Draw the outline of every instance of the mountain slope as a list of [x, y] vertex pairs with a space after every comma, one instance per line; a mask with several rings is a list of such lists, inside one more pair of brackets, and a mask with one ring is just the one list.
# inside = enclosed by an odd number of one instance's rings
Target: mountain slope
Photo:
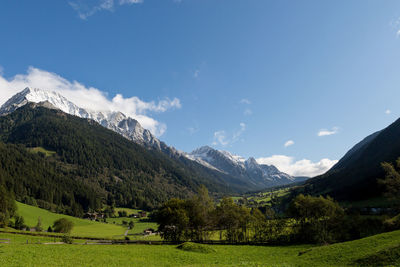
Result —
[[36, 103], [47, 102], [56, 108], [68, 114], [95, 121], [101, 125], [118, 133], [130, 140], [159, 150], [166, 149], [171, 150], [170, 153], [177, 153], [173, 149], [168, 147], [159, 140], [148, 130], [143, 128], [135, 119], [128, 117], [121, 112], [109, 111], [94, 111], [81, 108], [76, 105], [61, 95], [55, 92], [43, 90], [36, 88], [25, 88], [25, 89], [11, 98], [0, 107], [0, 115], [4, 115], [9, 114], [28, 103]]
[[[95, 191], [93, 199], [99, 199], [103, 202], [116, 202], [116, 205], [143, 208], [150, 208], [156, 206], [171, 197], [185, 197], [196, 191], [202, 183], [213, 193], [226, 193], [241, 189], [240, 180], [235, 188], [235, 181], [230, 185], [221, 177], [208, 173], [208, 169], [194, 162], [186, 164], [171, 158], [160, 152], [153, 150], [148, 150], [116, 133], [103, 127], [91, 120], [83, 119], [69, 115], [59, 110], [45, 108], [49, 103], [38, 104], [28, 103], [8, 115], [0, 117], [0, 141], [9, 144], [20, 144], [26, 147], [42, 147], [48, 150], [57, 152], [55, 156], [39, 160], [37, 164], [51, 163], [53, 167], [55, 178], [43, 178], [43, 185], [39, 186], [30, 178], [35, 176], [35, 162], [30, 166], [21, 164], [17, 167], [33, 173], [32, 175], [8, 175], [10, 183], [15, 183], [9, 189], [13, 188], [19, 199], [28, 196], [61, 206], [70, 206], [75, 202], [85, 209], [98, 207], [99, 203], [83, 201], [81, 197], [74, 195], [74, 186], [61, 188], [73, 199], [68, 203], [63, 203], [63, 194], [51, 194], [43, 197], [32, 191], [34, 187], [46, 193], [47, 184], [57, 187], [66, 176], [76, 185], [82, 183]], [[15, 162], [23, 162], [27, 159], [23, 158]], [[7, 167], [7, 163], [0, 163]], [[21, 187], [21, 191], [14, 189]]]
[[[219, 151], [206, 147], [201, 148], [196, 152], [189, 154], [178, 151], [162, 142], [141, 126], [136, 120], [126, 116], [120, 112], [106, 111], [93, 111], [81, 108], [76, 105], [58, 93], [39, 89], [26, 88], [22, 91], [11, 98], [0, 108], [0, 115], [4, 115], [11, 114], [20, 108], [30, 103], [38, 103], [50, 109], [57, 109], [71, 115], [86, 119], [89, 119], [121, 135], [129, 140], [133, 141], [149, 149], [160, 151], [175, 161], [178, 161], [188, 169], [194, 171], [195, 173], [215, 179], [216, 182], [221, 181], [231, 190], [243, 192], [249, 190], [259, 190], [268, 187], [290, 183], [294, 181], [294, 178], [277, 170], [274, 166], [260, 165], [253, 159], [246, 161], [225, 151]], [[208, 151], [214, 159], [212, 163], [203, 158], [200, 154], [202, 149]]]
[[328, 194], [340, 200], [354, 200], [365, 199], [381, 195], [381, 189], [377, 183], [377, 179], [384, 177], [384, 173], [381, 167], [381, 162], [394, 162], [400, 155], [400, 119], [399, 119], [383, 130], [375, 133], [367, 137], [362, 141], [354, 146], [332, 169], [326, 173], [322, 175], [309, 180], [306, 185], [306, 191], [315, 194]]
[[209, 165], [213, 168], [222, 172], [228, 174], [241, 180], [250, 183], [254, 189], [261, 189], [274, 186], [288, 184], [295, 182], [296, 179], [285, 173], [281, 172], [274, 166], [258, 164], [254, 158], [245, 159], [239, 156], [233, 155], [226, 151], [220, 151], [207, 146], [203, 146], [186, 155], [187, 157], [200, 163]]

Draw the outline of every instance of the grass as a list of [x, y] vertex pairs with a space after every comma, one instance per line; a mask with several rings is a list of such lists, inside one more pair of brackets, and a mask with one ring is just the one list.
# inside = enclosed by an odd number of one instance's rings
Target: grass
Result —
[[18, 214], [24, 217], [25, 222], [28, 226], [33, 227], [37, 224], [38, 218], [39, 216], [42, 222], [42, 227], [45, 231], [51, 224], [52, 226], [54, 221], [60, 218], [66, 218], [70, 220], [74, 223], [74, 227], [71, 233], [72, 236], [92, 237], [103, 238], [122, 238], [126, 228], [121, 226], [122, 225], [109, 224], [82, 219], [66, 215], [54, 213], [40, 208], [31, 206], [21, 203], [17, 202]]
[[[141, 240], [161, 240], [160, 236], [144, 236], [136, 235], [144, 232], [144, 230], [150, 228], [157, 229], [158, 225], [153, 222], [143, 222], [138, 218], [119, 217], [117, 218], [108, 218], [107, 223], [92, 221], [86, 219], [82, 219], [66, 215], [54, 213], [40, 208], [17, 202], [18, 214], [23, 216], [26, 224], [31, 227], [34, 227], [37, 223], [40, 216], [42, 223], [42, 228], [46, 231], [49, 226], [53, 225], [54, 221], [60, 218], [66, 218], [70, 220], [74, 223], [74, 227], [71, 233], [72, 236], [79, 237], [89, 237], [113, 239], [123, 239], [127, 226], [122, 225], [122, 221], [127, 221], [128, 223], [132, 220], [134, 223], [134, 228], [128, 231], [129, 238], [132, 240], [140, 239]], [[130, 210], [134, 213], [138, 212], [135, 210]]]
[[356, 265], [363, 266], [390, 266], [388, 265], [396, 266], [400, 266], [400, 245], [398, 246], [385, 249], [384, 249], [368, 256], [359, 259], [354, 262]]
[[40, 147], [36, 147], [32, 148], [27, 149], [32, 153], [42, 153], [47, 157], [49, 157], [55, 155], [56, 153], [55, 151], [51, 151], [44, 149], [46, 148]]
[[124, 208], [115, 208], [115, 212], [114, 215], [118, 216], [118, 212], [121, 211], [126, 211], [128, 216], [132, 214], [138, 214], [141, 210], [136, 209]]
[[[253, 201], [259, 204], [262, 204], [268, 206], [272, 205], [270, 203], [273, 197], [277, 198], [282, 197], [288, 194], [290, 189], [288, 188], [285, 188], [281, 189], [277, 189], [270, 191], [255, 193], [249, 194], [251, 195], [246, 195], [247, 200], [249, 201]], [[232, 198], [235, 200], [243, 199], [243, 197], [234, 197], [236, 198]]]
[[141, 239], [148, 240], [161, 240], [161, 239], [158, 235], [156, 236], [139, 236], [139, 234], [141, 234], [147, 229], [151, 228], [157, 230], [158, 226], [157, 223], [153, 222], [144, 222], [139, 220], [141, 219], [137, 218], [120, 217], [116, 218], [108, 218], [106, 219], [109, 224], [114, 223], [117, 225], [123, 225], [122, 222], [124, 221], [128, 222], [133, 221], [134, 223], [134, 227], [128, 231], [128, 235], [131, 240], [143, 240]]
[[[325, 246], [315, 247], [308, 245], [284, 246], [245, 246], [201, 245], [199, 250], [196, 244], [191, 243], [183, 245], [189, 249], [178, 249], [178, 246], [170, 245], [46, 245], [34, 243], [54, 242], [53, 238], [39, 237], [31, 237], [7, 234], [0, 234], [0, 238], [11, 238], [11, 244], [0, 244], [0, 266], [67, 266], [160, 266], [287, 266], [305, 266], [309, 267], [318, 266], [328, 267], [333, 266], [362, 266], [399, 265], [398, 248], [400, 244], [400, 231], [394, 231], [354, 241]], [[210, 250], [206, 255], [197, 251]]]

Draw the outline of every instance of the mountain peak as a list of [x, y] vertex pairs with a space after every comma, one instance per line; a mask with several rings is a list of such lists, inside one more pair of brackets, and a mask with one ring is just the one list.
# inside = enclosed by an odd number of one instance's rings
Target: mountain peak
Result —
[[118, 111], [95, 111], [89, 110], [79, 107], [57, 92], [44, 90], [43, 89], [27, 87], [23, 90], [12, 97], [0, 107], [0, 115], [5, 115], [11, 113], [17, 109], [29, 103], [37, 103], [35, 104], [46, 102], [45, 107], [56, 108], [68, 114], [83, 118], [92, 120], [107, 128], [112, 130], [131, 140], [160, 150], [162, 145], [158, 139], [152, 135], [150, 131], [142, 127], [137, 120], [129, 117]]
[[259, 165], [253, 156], [246, 160], [242, 157], [223, 150], [217, 150], [208, 146], [203, 146], [186, 155], [189, 159], [194, 160], [201, 164], [208, 167], [212, 167], [224, 173], [228, 174], [241, 180], [246, 183], [248, 183], [257, 188], [267, 187], [291, 183], [293, 182], [294, 178], [287, 174], [279, 171], [275, 166]]

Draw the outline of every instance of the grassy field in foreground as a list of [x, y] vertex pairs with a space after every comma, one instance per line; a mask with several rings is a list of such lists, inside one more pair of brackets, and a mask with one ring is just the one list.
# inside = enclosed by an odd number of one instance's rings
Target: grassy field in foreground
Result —
[[[26, 244], [27, 236], [0, 234], [0, 238], [11, 238], [11, 244], [0, 244], [0, 266], [127, 266], [305, 266], [309, 267], [316, 266], [357, 266], [357, 262], [363, 262], [363, 266], [369, 266], [365, 263], [370, 263], [370, 266], [380, 266], [375, 256], [385, 254], [381, 251], [392, 251], [391, 255], [397, 255], [400, 241], [400, 231], [390, 232], [359, 240], [326, 246], [314, 247], [308, 245], [290, 246], [225, 246], [217, 245], [205, 250], [211, 252], [205, 254], [200, 252], [184, 251], [172, 245], [60, 245]], [[400, 260], [398, 256], [391, 261], [383, 263], [384, 266], [400, 266]], [[32, 237], [34, 241], [48, 242], [55, 241], [48, 238]], [[396, 248], [394, 252], [389, 248]]]
[[24, 217], [25, 222], [28, 226], [33, 227], [37, 224], [38, 218], [39, 216], [41, 218], [42, 224], [43, 229], [46, 230], [56, 220], [60, 218], [67, 218], [74, 223], [74, 227], [71, 234], [73, 236], [93, 237], [106, 238], [115, 238], [117, 237], [122, 238], [126, 228], [119, 225], [113, 224], [109, 224], [82, 219], [66, 215], [49, 212], [49, 211], [17, 202], [18, 214]]

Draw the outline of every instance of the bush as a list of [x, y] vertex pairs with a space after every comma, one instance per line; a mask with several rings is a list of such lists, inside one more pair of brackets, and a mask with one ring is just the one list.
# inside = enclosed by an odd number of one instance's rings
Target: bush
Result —
[[61, 218], [61, 219], [56, 220], [53, 225], [53, 228], [54, 232], [63, 233], [69, 233], [72, 231], [74, 224], [69, 220], [65, 218]]
[[399, 230], [400, 228], [400, 214], [393, 218], [389, 219], [384, 222], [384, 226], [386, 231], [390, 231]]
[[15, 216], [14, 228], [18, 230], [21, 230], [26, 227], [25, 223], [24, 222], [24, 218], [21, 216]]
[[215, 252], [215, 250], [209, 246], [204, 245], [190, 242], [186, 242], [176, 247], [179, 249], [185, 251], [201, 253], [211, 253]]
[[35, 227], [36, 231], [38, 232], [42, 232], [43, 231], [41, 219], [42, 218], [38, 217], [38, 221]]
[[64, 235], [61, 239], [62, 242], [66, 244], [71, 244], [73, 243], [73, 239], [68, 235]]
[[123, 210], [124, 211], [118, 211], [118, 216], [121, 217], [127, 217], [127, 212]]

